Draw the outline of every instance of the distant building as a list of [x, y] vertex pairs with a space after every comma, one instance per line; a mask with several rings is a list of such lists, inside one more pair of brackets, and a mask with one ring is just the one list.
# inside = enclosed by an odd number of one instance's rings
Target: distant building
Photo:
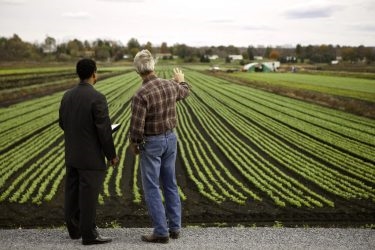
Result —
[[217, 55], [212, 55], [208, 57], [210, 60], [215, 60], [219, 58], [219, 56]]
[[255, 62], [256, 63], [250, 63], [243, 66], [242, 71], [253, 72], [273, 72], [277, 71], [280, 66], [280, 62], [278, 61], [275, 61], [271, 62], [263, 62], [259, 63]]
[[286, 56], [285, 58], [286, 62], [297, 62], [297, 58], [294, 56]]
[[255, 72], [255, 68], [259, 66], [259, 63], [251, 63], [244, 65], [242, 69], [242, 71], [246, 71], [244, 72], [248, 71], [251, 72]]
[[277, 71], [280, 66], [280, 62], [278, 61], [274, 61], [270, 62], [263, 62], [262, 64], [266, 66], [272, 70], [270, 71]]
[[228, 57], [232, 60], [243, 60], [243, 56], [241, 55], [228, 55]]
[[155, 58], [156, 59], [168, 59], [172, 58], [172, 54], [170, 53], [156, 53]]
[[263, 60], [263, 57], [261, 56], [254, 56], [254, 60]]

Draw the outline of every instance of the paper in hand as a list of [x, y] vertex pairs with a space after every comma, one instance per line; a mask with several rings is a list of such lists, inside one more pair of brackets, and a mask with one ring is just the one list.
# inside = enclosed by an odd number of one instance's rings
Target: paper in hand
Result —
[[119, 129], [121, 125], [122, 124], [113, 124], [112, 126], [111, 124], [112, 133], [113, 133]]

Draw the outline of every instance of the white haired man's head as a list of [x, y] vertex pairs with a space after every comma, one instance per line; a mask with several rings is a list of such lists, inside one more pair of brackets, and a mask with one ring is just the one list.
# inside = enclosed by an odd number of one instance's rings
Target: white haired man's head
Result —
[[146, 75], [154, 71], [155, 63], [155, 62], [152, 55], [149, 50], [144, 49], [136, 54], [135, 58], [133, 63], [136, 70], [138, 74], [142, 75]]

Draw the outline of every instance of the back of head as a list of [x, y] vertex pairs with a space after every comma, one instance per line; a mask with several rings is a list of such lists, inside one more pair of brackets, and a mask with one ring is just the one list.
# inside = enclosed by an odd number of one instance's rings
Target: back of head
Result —
[[151, 53], [147, 50], [143, 50], [139, 52], [138, 52], [135, 57], [134, 60], [134, 66], [138, 74], [139, 73], [141, 75], [146, 75], [154, 71], [154, 69], [155, 63]]
[[90, 59], [80, 59], [76, 65], [76, 72], [81, 80], [85, 80], [90, 78], [97, 70], [96, 63], [94, 60]]

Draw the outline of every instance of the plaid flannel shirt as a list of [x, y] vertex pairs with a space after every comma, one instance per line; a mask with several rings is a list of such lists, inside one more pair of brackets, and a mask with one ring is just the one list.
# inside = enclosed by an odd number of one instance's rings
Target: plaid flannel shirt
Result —
[[144, 136], [161, 134], [176, 127], [177, 122], [176, 113], [176, 102], [185, 98], [189, 95], [189, 86], [186, 82], [178, 83], [173, 80], [169, 80], [158, 78], [154, 75], [151, 75], [145, 79], [144, 79], [141, 87], [135, 94], [132, 99], [132, 112], [130, 124], [130, 141], [137, 144], [142, 143], [144, 139]]

